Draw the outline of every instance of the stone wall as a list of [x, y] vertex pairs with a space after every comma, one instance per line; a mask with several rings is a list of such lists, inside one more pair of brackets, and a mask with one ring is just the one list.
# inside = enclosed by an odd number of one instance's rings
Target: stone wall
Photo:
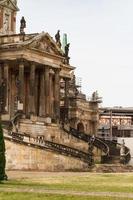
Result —
[[14, 143], [6, 140], [5, 142], [6, 144], [6, 163], [7, 161], [6, 168], [8, 170], [28, 170], [47, 171], [85, 171], [88, 169], [88, 165], [85, 163], [77, 159], [70, 157], [60, 155], [53, 152], [42, 150], [26, 146], [19, 144]]
[[[72, 171], [70, 170], [79, 171], [83, 171], [88, 169], [88, 165], [85, 163], [79, 160], [74, 158], [61, 155], [51, 151], [43, 150], [20, 144], [17, 144], [13, 142], [10, 142], [6, 140], [6, 147], [7, 169], [10, 170], [32, 170], [53, 171]], [[44, 139], [50, 141], [68, 146], [86, 152], [88, 152], [88, 144], [85, 142], [70, 135], [62, 130], [59, 126], [55, 124], [51, 124], [46, 126], [45, 123], [41, 122], [33, 122], [30, 120], [21, 120], [21, 122], [18, 127], [19, 131], [19, 132], [29, 134], [31, 137], [44, 136]], [[100, 163], [101, 157], [101, 151], [95, 148], [94, 149], [94, 153], [95, 157], [94, 159], [96, 163]]]
[[28, 133], [33, 136], [35, 137], [38, 136], [44, 136], [44, 139], [50, 141], [57, 143], [66, 145], [70, 147], [77, 148], [79, 150], [86, 152], [88, 152], [88, 144], [85, 142], [72, 136], [60, 129], [58, 125], [54, 124], [47, 125], [47, 126], [42, 122], [34, 122], [34, 123], [29, 120], [23, 120], [25, 121], [21, 122], [19, 128], [20, 132], [23, 132]]

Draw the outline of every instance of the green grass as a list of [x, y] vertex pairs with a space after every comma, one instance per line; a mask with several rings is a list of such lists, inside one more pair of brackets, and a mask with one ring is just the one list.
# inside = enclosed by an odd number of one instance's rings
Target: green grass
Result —
[[133, 192], [133, 174], [97, 174], [85, 173], [85, 175], [81, 176], [74, 176], [74, 172], [72, 176], [58, 176], [42, 177], [38, 179], [31, 179], [33, 180], [28, 179], [14, 180], [10, 180], [1, 185], [0, 187], [31, 187], [36, 188], [51, 189], [66, 190], [83, 191], [87, 191], [87, 192], [91, 191], [102, 192], [106, 191], [115, 192]]
[[[59, 174], [61, 173], [54, 174], [50, 173], [46, 177], [44, 172], [42, 176], [42, 174], [39, 174], [41, 175], [36, 177], [33, 172], [33, 176], [30, 177], [24, 176], [21, 178], [11, 178], [10, 180], [10, 174], [9, 177], [9, 181], [5, 182], [2, 183], [4, 184], [0, 184], [0, 188], [25, 189], [33, 189], [35, 190], [40, 189], [45, 190], [43, 189], [58, 190], [68, 191], [89, 192], [110, 192], [133, 193], [133, 175], [132, 173], [114, 174], [105, 174], [83, 173], [73, 173], [67, 175], [67, 173], [62, 174], [64, 173]], [[86, 200], [128, 200], [128, 198], [102, 197], [104, 196], [98, 197], [75, 196], [71, 196], [71, 194], [67, 195], [55, 195], [51, 194], [51, 195], [29, 192], [31, 193], [23, 193], [23, 191], [18, 193], [11, 192], [7, 193], [8, 192], [1, 192], [0, 195], [0, 200], [6, 200], [10, 199], [15, 200], [19, 199], [20, 200], [28, 200], [32, 199], [37, 200], [48, 200], [57, 200], [55, 199], [62, 200], [81, 200], [79, 199]], [[20, 172], [15, 172], [18, 173]]]
[[[125, 200], [124, 198], [112, 197], [88, 197], [80, 196], [64, 195], [59, 195], [41, 194], [24, 193], [2, 193], [4, 192], [0, 193], [0, 200], [19, 200], [17, 199], [22, 200]], [[129, 200], [127, 197], [126, 200]]]

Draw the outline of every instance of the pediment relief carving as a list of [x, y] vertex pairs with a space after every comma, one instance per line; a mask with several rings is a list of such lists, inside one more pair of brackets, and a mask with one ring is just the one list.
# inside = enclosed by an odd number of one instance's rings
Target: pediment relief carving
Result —
[[2, 0], [1, 2], [0, 0], [0, 5], [3, 6], [4, 6], [12, 10], [17, 11], [19, 10], [17, 6], [16, 5], [15, 1], [9, 0]]
[[44, 51], [49, 53], [57, 55], [58, 54], [59, 54], [54, 46], [44, 38], [40, 39], [42, 40], [37, 40], [30, 44], [29, 47], [40, 50], [40, 51]]

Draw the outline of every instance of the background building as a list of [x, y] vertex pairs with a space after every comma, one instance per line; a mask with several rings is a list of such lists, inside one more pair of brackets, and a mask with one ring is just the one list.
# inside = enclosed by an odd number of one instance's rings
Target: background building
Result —
[[108, 139], [110, 138], [115, 139], [116, 139], [119, 137], [133, 137], [133, 108], [115, 107], [107, 107], [103, 108], [100, 108], [99, 117], [99, 127], [98, 136], [101, 137]]

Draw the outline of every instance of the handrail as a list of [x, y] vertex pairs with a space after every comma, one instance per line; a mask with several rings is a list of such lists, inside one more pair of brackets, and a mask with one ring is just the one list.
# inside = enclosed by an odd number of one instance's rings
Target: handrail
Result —
[[[63, 155], [67, 156], [71, 156], [75, 158], [77, 158], [89, 164], [91, 163], [91, 155], [82, 151], [65, 145], [53, 142], [46, 140], [44, 140], [44, 138], [40, 140], [39, 139], [38, 137], [34, 138], [35, 137], [27, 136], [26, 134], [14, 132], [12, 132], [4, 134], [5, 139], [19, 143], [21, 143], [25, 145], [30, 146], [37, 148], [50, 150], [55, 151]], [[28, 142], [27, 140], [28, 138]]]
[[[82, 132], [80, 132], [73, 128], [72, 129], [71, 127], [69, 131], [63, 127], [63, 130], [69, 134], [73, 135], [75, 137], [84, 141], [88, 143], [92, 138], [92, 136]], [[107, 155], [109, 155], [109, 149], [108, 145], [98, 138], [96, 137], [94, 137], [93, 140], [93, 145], [100, 149], [102, 149], [103, 152]]]
[[[15, 123], [17, 119], [23, 115], [22, 113], [17, 112], [13, 118], [7, 121], [2, 121], [3, 128], [8, 129], [13, 129], [14, 127], [16, 131], [17, 129]], [[10, 127], [11, 127], [12, 128], [10, 128]]]
[[[130, 153], [130, 149], [126, 146], [125, 147], [125, 151], [127, 151], [125, 155], [125, 158], [127, 158], [127, 161], [128, 163], [131, 157]], [[117, 145], [119, 145], [120, 148], [121, 144], [114, 141], [109, 141]], [[128, 157], [129, 155], [129, 159]]]

